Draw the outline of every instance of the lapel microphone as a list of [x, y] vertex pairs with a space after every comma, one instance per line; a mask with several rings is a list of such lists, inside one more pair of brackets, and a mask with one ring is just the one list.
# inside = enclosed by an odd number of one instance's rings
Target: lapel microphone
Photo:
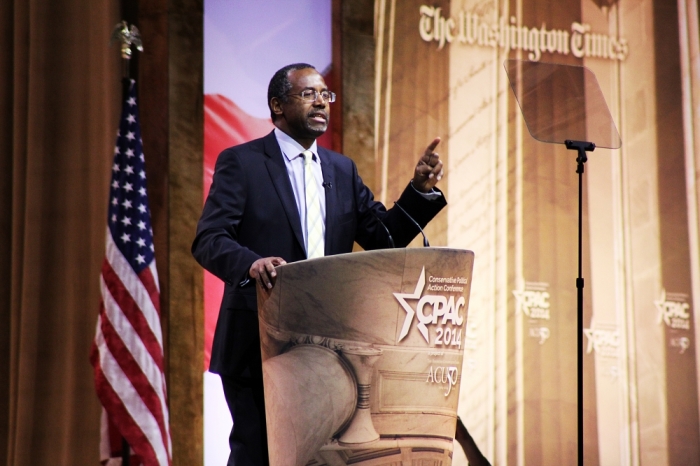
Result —
[[330, 182], [323, 182], [322, 185], [323, 188], [327, 189], [331, 189], [332, 187], [332, 183]]

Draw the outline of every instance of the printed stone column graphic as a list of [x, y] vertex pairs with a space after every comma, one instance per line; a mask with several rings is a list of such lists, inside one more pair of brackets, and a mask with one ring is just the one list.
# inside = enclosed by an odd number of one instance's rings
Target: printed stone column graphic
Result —
[[350, 363], [354, 370], [357, 382], [357, 406], [349, 426], [339, 438], [339, 444], [347, 446], [358, 446], [378, 440], [379, 436], [372, 423], [370, 412], [370, 391], [373, 367], [383, 352], [379, 349], [362, 347], [346, 347], [341, 350], [342, 354]]
[[270, 463], [281, 466], [291, 466], [303, 464], [331, 437], [349, 421], [355, 409], [357, 397], [357, 388], [352, 371], [334, 351], [319, 345], [307, 344], [292, 347], [289, 351], [266, 360], [263, 364], [268, 425], [268, 438], [275, 440], [269, 444]]

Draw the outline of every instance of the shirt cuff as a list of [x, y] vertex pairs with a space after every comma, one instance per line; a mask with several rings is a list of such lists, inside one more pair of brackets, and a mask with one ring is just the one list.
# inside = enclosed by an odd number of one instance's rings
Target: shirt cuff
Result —
[[442, 195], [442, 193], [433, 189], [429, 192], [428, 193], [424, 193], [416, 189], [413, 185], [413, 181], [411, 179], [410, 184], [412, 189], [426, 199], [431, 201], [440, 198]]

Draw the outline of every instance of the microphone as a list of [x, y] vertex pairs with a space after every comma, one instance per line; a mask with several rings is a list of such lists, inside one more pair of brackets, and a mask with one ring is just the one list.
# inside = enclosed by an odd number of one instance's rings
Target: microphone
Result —
[[389, 245], [390, 243], [391, 248], [395, 248], [396, 247], [392, 236], [389, 230], [386, 226], [379, 218], [374, 211], [374, 210], [370, 209], [370, 211], [375, 218], [382, 226], [386, 232], [388, 237]]
[[423, 237], [423, 246], [426, 247], [430, 247], [428, 240], [423, 230], [416, 220], [411, 217], [408, 213], [398, 202], [394, 202], [394, 205], [398, 207], [412, 222], [416, 225]]
[[323, 188], [327, 189], [331, 189], [332, 187], [332, 183], [330, 182], [323, 182], [322, 185]]

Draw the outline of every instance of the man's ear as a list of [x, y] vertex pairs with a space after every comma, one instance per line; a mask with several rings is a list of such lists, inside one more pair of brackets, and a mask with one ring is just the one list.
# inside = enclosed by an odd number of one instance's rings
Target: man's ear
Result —
[[272, 97], [270, 101], [270, 106], [271, 110], [275, 115], [280, 116], [284, 113], [281, 107], [281, 103], [278, 97]]

